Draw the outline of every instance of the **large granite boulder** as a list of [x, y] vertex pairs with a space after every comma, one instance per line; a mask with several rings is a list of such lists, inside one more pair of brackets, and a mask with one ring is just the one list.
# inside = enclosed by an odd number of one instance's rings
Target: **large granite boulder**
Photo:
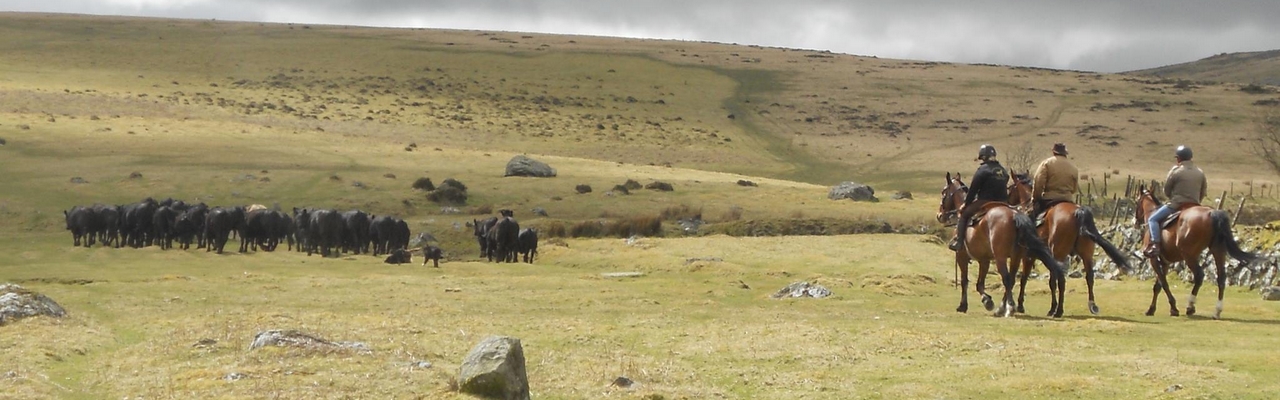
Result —
[[847, 181], [831, 188], [829, 192], [829, 199], [833, 200], [850, 199], [854, 201], [868, 201], [875, 202], [879, 200], [874, 196], [874, 189], [866, 185], [854, 182]]
[[61, 306], [48, 297], [38, 293], [32, 292], [18, 285], [17, 284], [0, 284], [0, 325], [24, 318], [41, 315], [55, 317], [64, 317], [67, 313]]
[[517, 155], [510, 160], [506, 166], [505, 172], [505, 176], [549, 177], [555, 177], [557, 174], [555, 169], [546, 164], [523, 155]]
[[516, 338], [500, 336], [489, 336], [476, 345], [464, 359], [459, 372], [459, 387], [461, 392], [493, 399], [516, 400], [530, 400], [530, 395], [522, 346], [520, 340]]

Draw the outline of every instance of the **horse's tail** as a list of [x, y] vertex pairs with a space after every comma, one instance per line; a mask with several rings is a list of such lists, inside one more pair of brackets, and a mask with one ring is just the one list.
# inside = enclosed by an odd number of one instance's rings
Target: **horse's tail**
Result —
[[1051, 272], [1065, 275], [1067, 271], [1067, 267], [1054, 258], [1048, 246], [1040, 239], [1034, 223], [1025, 213], [1017, 213], [1014, 215], [1017, 243], [1029, 251], [1029, 255], [1042, 262]]
[[1231, 257], [1241, 261], [1247, 265], [1253, 262], [1257, 258], [1256, 254], [1245, 251], [1241, 249], [1232, 232], [1230, 219], [1228, 213], [1222, 210], [1215, 210], [1210, 213], [1213, 229], [1213, 246], [1224, 246]]
[[1080, 235], [1087, 237], [1102, 248], [1111, 260], [1120, 268], [1123, 273], [1128, 274], [1131, 270], [1129, 263], [1123, 252], [1116, 247], [1102, 236], [1097, 229], [1093, 214], [1089, 208], [1083, 207], [1078, 207], [1074, 214], [1080, 231]]

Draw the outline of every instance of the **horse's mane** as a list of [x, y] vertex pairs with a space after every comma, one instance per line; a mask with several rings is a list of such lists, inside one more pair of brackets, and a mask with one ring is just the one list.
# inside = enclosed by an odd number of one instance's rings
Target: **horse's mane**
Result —
[[1013, 176], [1017, 181], [1025, 185], [1031, 185], [1031, 180], [1029, 173], [1015, 173]]

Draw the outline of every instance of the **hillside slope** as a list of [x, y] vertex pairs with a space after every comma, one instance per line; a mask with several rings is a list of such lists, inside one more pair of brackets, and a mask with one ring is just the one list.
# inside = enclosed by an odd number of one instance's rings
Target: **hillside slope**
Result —
[[801, 50], [708, 43], [488, 32], [0, 13], [0, 70], [0, 136], [20, 139], [73, 119], [84, 121], [86, 134], [126, 139], [130, 129], [111, 125], [132, 118], [146, 123], [204, 121], [207, 127], [191, 133], [227, 133], [221, 123], [324, 138], [361, 137], [401, 146], [416, 142], [444, 148], [520, 152], [736, 173], [829, 185], [844, 180], [863, 181], [888, 189], [933, 190], [944, 171], [971, 171], [977, 145], [992, 142], [1008, 160], [1026, 146], [1028, 159], [1043, 158], [1052, 142], [1066, 142], [1084, 174], [1162, 178], [1173, 146], [1191, 144], [1217, 187], [1274, 177], [1238, 143], [1249, 138], [1261, 106], [1254, 103], [1277, 96], [1247, 94], [1232, 85], [1189, 85], [1124, 76], [1010, 67], [892, 60]]
[[1270, 50], [1257, 52], [1223, 53], [1195, 61], [1148, 69], [1128, 72], [1128, 74], [1152, 76], [1196, 81], [1230, 83], [1268, 85], [1280, 85], [1280, 50]]

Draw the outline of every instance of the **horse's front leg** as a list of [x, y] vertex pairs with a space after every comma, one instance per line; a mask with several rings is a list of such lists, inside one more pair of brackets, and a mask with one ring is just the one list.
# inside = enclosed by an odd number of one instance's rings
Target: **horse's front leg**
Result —
[[1151, 258], [1152, 271], [1155, 276], [1152, 291], [1153, 291], [1151, 303], [1145, 315], [1149, 316], [1153, 316], [1157, 308], [1157, 303], [1158, 297], [1161, 291], [1164, 280], [1164, 269], [1160, 261]]

